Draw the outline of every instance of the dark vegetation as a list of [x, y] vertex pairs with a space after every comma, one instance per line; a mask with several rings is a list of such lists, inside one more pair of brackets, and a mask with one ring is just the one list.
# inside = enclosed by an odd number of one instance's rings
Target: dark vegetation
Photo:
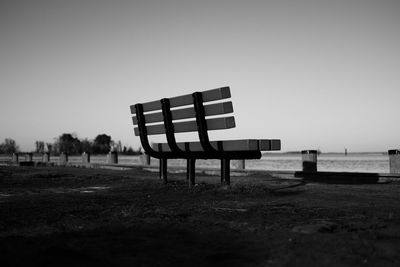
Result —
[[0, 144], [0, 154], [11, 154], [19, 151], [19, 148], [14, 140], [10, 138], [6, 138], [3, 143]]

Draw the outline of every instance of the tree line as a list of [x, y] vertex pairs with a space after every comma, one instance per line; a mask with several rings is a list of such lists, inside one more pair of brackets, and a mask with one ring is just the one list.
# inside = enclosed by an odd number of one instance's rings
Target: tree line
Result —
[[[35, 141], [35, 148], [34, 152], [39, 153], [48, 152], [52, 154], [58, 154], [62, 152], [72, 155], [80, 154], [86, 152], [93, 154], [105, 154], [111, 151], [115, 151], [127, 155], [135, 155], [142, 154], [141, 149], [135, 150], [131, 147], [123, 146], [120, 140], [116, 142], [112, 140], [111, 136], [104, 134], [99, 134], [92, 140], [87, 138], [83, 139], [79, 139], [76, 134], [68, 133], [64, 133], [57, 137], [53, 143], [47, 143], [43, 141]], [[10, 154], [20, 152], [19, 147], [14, 140], [10, 138], [6, 138], [3, 143], [0, 144], [0, 154]]]

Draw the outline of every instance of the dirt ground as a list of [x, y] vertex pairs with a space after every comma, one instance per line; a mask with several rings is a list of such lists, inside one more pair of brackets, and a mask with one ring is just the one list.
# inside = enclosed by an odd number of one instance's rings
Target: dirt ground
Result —
[[184, 174], [170, 174], [170, 182], [166, 185], [159, 181], [156, 173], [135, 169], [123, 170], [47, 167], [2, 167], [0, 169], [0, 266], [400, 266], [400, 182], [355, 185], [312, 183], [281, 179], [267, 175], [234, 176], [230, 188], [220, 186], [218, 176], [197, 175], [197, 185], [192, 189], [187, 188]]

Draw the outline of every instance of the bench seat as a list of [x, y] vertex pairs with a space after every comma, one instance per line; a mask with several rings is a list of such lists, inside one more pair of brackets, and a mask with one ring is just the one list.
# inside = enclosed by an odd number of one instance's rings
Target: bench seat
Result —
[[[210, 141], [211, 146], [217, 150], [221, 147], [223, 151], [275, 151], [280, 150], [281, 146], [280, 140], [274, 139], [264, 139], [260, 140], [254, 139], [246, 139], [242, 140], [232, 140], [214, 141]], [[178, 142], [177, 144], [180, 149], [189, 152], [204, 152], [203, 148], [200, 142]], [[172, 152], [168, 144], [169, 143], [156, 143], [151, 146], [155, 151], [162, 152]]]

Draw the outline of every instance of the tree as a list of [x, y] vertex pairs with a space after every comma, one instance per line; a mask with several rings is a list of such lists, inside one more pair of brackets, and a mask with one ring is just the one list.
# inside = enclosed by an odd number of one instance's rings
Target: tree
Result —
[[57, 148], [58, 152], [62, 152], [70, 154], [76, 154], [81, 153], [81, 144], [79, 139], [75, 136], [69, 133], [63, 133], [57, 140], [55, 145]]
[[126, 149], [126, 154], [129, 155], [134, 155], [134, 151], [132, 147], [128, 147], [127, 151]]
[[10, 154], [15, 153], [19, 151], [19, 148], [14, 140], [10, 138], [6, 138], [3, 143], [0, 144], [0, 153], [5, 153]]
[[44, 153], [45, 145], [46, 144], [42, 141], [37, 141], [35, 142], [36, 150], [34, 150], [38, 153]]
[[142, 154], [142, 153], [141, 149], [142, 150], [141, 146], [138, 150], [134, 150], [130, 145], [127, 149], [127, 147], [124, 147], [124, 152], [122, 152], [126, 155], [138, 155]]
[[93, 142], [86, 138], [82, 140], [81, 141], [81, 148], [82, 152], [94, 153], [93, 152]]
[[46, 143], [47, 149], [48, 152], [51, 153], [53, 152], [53, 144], [51, 143]]
[[94, 140], [93, 149], [93, 153], [103, 154], [108, 153], [111, 149], [112, 142], [111, 137], [111, 136], [104, 134], [99, 134], [101, 135], [97, 135], [97, 136]]

